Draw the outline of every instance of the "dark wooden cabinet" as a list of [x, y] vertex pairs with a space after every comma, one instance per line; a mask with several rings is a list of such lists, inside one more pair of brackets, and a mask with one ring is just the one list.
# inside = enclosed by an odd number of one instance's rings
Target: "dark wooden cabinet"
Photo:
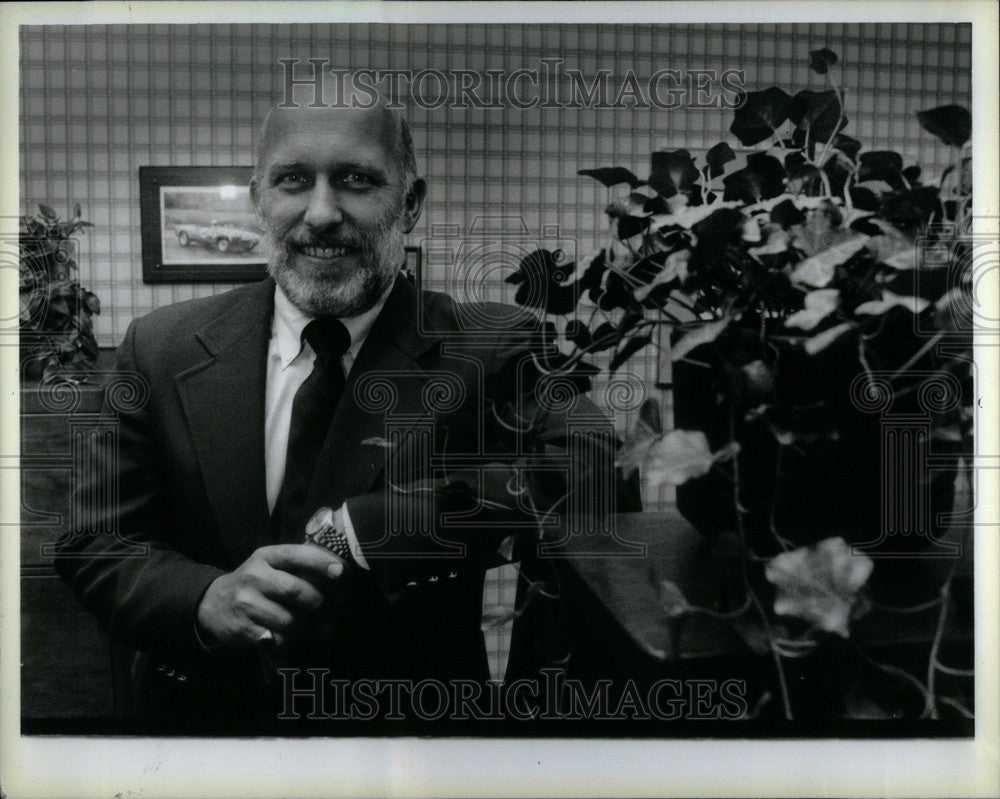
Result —
[[36, 722], [76, 719], [103, 721], [123, 716], [126, 708], [128, 655], [113, 644], [94, 616], [82, 607], [66, 584], [55, 573], [49, 548], [69, 527], [74, 430], [100, 419], [101, 387], [84, 384], [64, 393], [41, 392], [36, 384], [25, 384], [21, 392], [21, 538], [20, 542], [21, 624], [21, 680], [22, 720], [29, 729]]

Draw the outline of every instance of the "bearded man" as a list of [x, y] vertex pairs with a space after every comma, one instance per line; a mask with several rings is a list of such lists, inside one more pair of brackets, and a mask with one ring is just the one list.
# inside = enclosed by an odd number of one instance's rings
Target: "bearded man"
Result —
[[[402, 117], [380, 104], [370, 108], [274, 108], [264, 123], [251, 193], [270, 245], [269, 277], [258, 284], [156, 310], [131, 324], [118, 351], [116, 368], [148, 384], [148, 403], [118, 413], [117, 456], [82, 476], [84, 494], [118, 498], [93, 524], [92, 533], [63, 540], [56, 568], [114, 636], [140, 652], [132, 671], [142, 714], [170, 719], [171, 729], [235, 733], [283, 732], [283, 719], [344, 719], [346, 705], [327, 702], [343, 686], [365, 681], [370, 695], [361, 717], [382, 720], [408, 716], [379, 693], [381, 681], [437, 681], [443, 685], [484, 685], [489, 676], [481, 625], [484, 570], [498, 562], [497, 548], [513, 534], [536, 535], [540, 510], [558, 510], [570, 490], [607, 491], [607, 463], [554, 471], [551, 456], [563, 451], [574, 418], [594, 420], [594, 408], [585, 400], [538, 414], [526, 405], [522, 367], [532, 362], [524, 313], [502, 305], [466, 305], [415, 287], [399, 272], [405, 261], [404, 238], [420, 217], [427, 184], [417, 176], [410, 135]], [[512, 411], [508, 419], [531, 420], [531, 448], [516, 424], [503, 423], [502, 406]], [[538, 451], [550, 458], [547, 470], [535, 470]]]

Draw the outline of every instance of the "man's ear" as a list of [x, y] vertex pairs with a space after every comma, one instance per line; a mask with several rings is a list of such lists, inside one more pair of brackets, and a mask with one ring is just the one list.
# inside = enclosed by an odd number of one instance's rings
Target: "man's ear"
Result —
[[255, 174], [251, 179], [249, 185], [249, 192], [252, 205], [259, 217], [261, 214], [259, 203], [259, 182], [257, 177]]
[[404, 230], [405, 233], [410, 233], [417, 223], [421, 215], [427, 188], [426, 181], [422, 178], [417, 178], [411, 183], [404, 200], [404, 210], [403, 214]]

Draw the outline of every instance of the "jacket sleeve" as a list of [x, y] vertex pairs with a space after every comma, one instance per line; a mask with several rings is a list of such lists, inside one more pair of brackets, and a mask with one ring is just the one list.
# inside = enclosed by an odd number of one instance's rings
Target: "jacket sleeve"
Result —
[[[491, 454], [445, 472], [420, 473], [410, 482], [348, 499], [346, 504], [364, 557], [384, 592], [392, 596], [411, 584], [457, 576], [470, 570], [481, 571], [504, 562], [497, 548], [510, 552], [504, 540], [511, 538], [521, 547], [528, 543], [571, 546], [573, 535], [606, 527], [607, 498], [614, 490], [615, 441], [612, 422], [582, 393], [585, 387], [577, 384], [569, 396], [545, 399], [545, 392], [530, 390], [504, 404], [505, 411], [487, 400], [485, 440], [492, 442]], [[514, 348], [499, 353], [487, 371], [487, 387], [516, 384], [510, 370], [524, 358], [527, 350]], [[406, 452], [391, 456], [406, 458]]]
[[116, 639], [149, 653], [165, 652], [172, 662], [203, 657], [204, 650], [194, 634], [196, 609], [211, 582], [225, 572], [221, 569], [194, 561], [172, 546], [156, 444], [150, 417], [149, 376], [138, 363], [136, 342], [138, 322], [132, 322], [117, 353], [115, 369], [109, 387], [118, 379], [133, 381], [147, 401], [128, 404], [111, 403], [106, 392], [102, 415], [115, 422], [114, 446], [107, 448], [92, 443], [92, 450], [75, 464], [73, 501], [78, 509], [79, 529], [67, 531], [57, 543], [56, 570]]

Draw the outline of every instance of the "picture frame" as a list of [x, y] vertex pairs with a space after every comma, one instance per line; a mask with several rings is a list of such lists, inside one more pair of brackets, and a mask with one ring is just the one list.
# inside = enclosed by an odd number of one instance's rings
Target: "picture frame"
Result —
[[[143, 283], [252, 282], [264, 279], [269, 256], [261, 227], [250, 201], [249, 185], [253, 169], [248, 166], [216, 167], [184, 166], [177, 167], [139, 166]], [[405, 275], [419, 286], [422, 278], [422, 259], [419, 247], [406, 247]]]
[[268, 256], [264, 243], [263, 230], [250, 202], [249, 189], [252, 166], [210, 167], [188, 166], [176, 167], [140, 166], [139, 171], [143, 283], [244, 282], [258, 281], [265, 276]]

